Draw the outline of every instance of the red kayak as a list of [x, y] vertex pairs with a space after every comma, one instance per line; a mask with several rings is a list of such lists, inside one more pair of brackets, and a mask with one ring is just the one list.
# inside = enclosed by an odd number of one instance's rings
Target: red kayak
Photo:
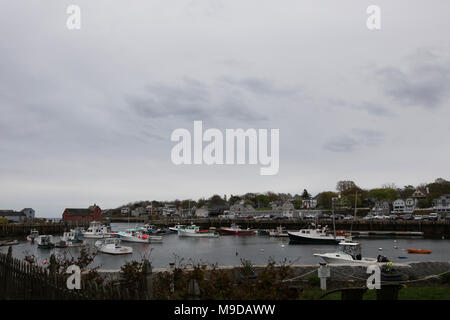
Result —
[[232, 227], [226, 228], [228, 227], [223, 227], [219, 229], [221, 235], [252, 235], [254, 234], [254, 230], [248, 229], [243, 229], [239, 226], [235, 225], [230, 226]]

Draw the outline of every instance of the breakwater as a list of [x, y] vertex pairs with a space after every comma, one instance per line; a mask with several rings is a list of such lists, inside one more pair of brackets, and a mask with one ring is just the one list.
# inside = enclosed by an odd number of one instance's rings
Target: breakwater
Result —
[[[258, 220], [252, 219], [235, 219], [231, 220], [214, 218], [176, 219], [149, 220], [144, 217], [129, 219], [125, 217], [109, 217], [109, 222], [126, 222], [135, 223], [139, 222], [152, 224], [158, 227], [168, 227], [177, 224], [183, 224], [187, 225], [192, 223], [204, 228], [208, 228], [213, 227], [217, 228], [230, 226], [231, 223], [235, 223], [245, 228], [260, 229], [274, 229], [281, 226], [289, 230], [296, 230], [309, 227], [314, 220], [292, 219], [277, 220], [271, 219], [262, 219]], [[431, 238], [450, 238], [450, 222], [443, 220], [438, 221], [410, 220], [409, 221], [399, 220], [392, 221], [376, 220], [371, 221], [359, 220], [353, 222], [348, 220], [336, 220], [336, 230], [343, 230], [364, 231], [383, 231], [406, 232], [423, 232], [424, 237]], [[332, 226], [332, 219], [324, 219], [318, 221], [320, 225], [325, 226], [325, 225]]]

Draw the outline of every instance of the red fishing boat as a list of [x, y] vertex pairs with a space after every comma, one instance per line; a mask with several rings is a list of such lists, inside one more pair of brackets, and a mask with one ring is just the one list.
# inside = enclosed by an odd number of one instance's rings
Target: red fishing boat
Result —
[[231, 227], [223, 227], [219, 229], [221, 235], [253, 235], [255, 231], [248, 228], [243, 230], [240, 226], [233, 224], [232, 223]]

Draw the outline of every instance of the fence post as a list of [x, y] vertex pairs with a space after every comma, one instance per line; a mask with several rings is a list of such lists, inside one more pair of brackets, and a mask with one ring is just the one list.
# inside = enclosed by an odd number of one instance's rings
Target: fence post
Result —
[[151, 264], [148, 259], [144, 259], [143, 272], [145, 284], [145, 287], [146, 291], [147, 299], [153, 299], [153, 281], [152, 268]]

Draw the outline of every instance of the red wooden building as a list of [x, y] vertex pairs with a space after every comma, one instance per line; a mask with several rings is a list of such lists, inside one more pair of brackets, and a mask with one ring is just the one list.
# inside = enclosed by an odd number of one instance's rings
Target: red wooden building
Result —
[[84, 222], [97, 221], [101, 221], [102, 217], [102, 211], [100, 207], [94, 204], [94, 205], [86, 209], [80, 208], [66, 208], [63, 213], [62, 218], [64, 222]]

